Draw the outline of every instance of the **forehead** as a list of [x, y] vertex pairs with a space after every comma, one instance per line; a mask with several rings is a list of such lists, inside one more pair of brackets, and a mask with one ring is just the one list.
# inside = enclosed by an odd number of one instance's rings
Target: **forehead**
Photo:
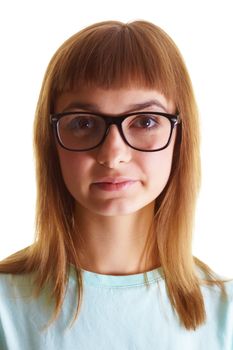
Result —
[[62, 93], [55, 99], [55, 113], [73, 110], [89, 110], [87, 111], [115, 114], [125, 113], [139, 109], [147, 109], [161, 111], [169, 113], [174, 113], [175, 108], [174, 103], [171, 99], [167, 99], [162, 93], [155, 89], [142, 88], [138, 87], [123, 88], [105, 89], [93, 86], [91, 87], [87, 87], [77, 88], [71, 91]]

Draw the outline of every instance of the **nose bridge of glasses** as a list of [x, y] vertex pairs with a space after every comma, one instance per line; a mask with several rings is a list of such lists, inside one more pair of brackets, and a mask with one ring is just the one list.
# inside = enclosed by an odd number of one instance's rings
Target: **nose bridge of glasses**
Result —
[[125, 117], [118, 116], [116, 117], [105, 117], [103, 118], [105, 123], [106, 128], [105, 131], [105, 138], [109, 133], [110, 129], [112, 125], [115, 125], [117, 127], [119, 134], [120, 132], [121, 137], [123, 136], [122, 133], [122, 123], [125, 118]]
[[[118, 137], [120, 137], [125, 143], [125, 138], [123, 133], [122, 126], [121, 127], [122, 121], [126, 118], [123, 116], [112, 117], [106, 116], [108, 117], [102, 117], [105, 123], [106, 128], [102, 142], [105, 142], [107, 137], [111, 136], [111, 140], [113, 140], [112, 137], [114, 134], [109, 135], [111, 129], [114, 129], [114, 127], [115, 125], [115, 129], [119, 129], [118, 130]], [[113, 125], [113, 128], [110, 127], [112, 127]]]
[[105, 117], [103, 118], [105, 122], [107, 128], [108, 130], [111, 125], [116, 125], [118, 128], [119, 131], [119, 126], [120, 128], [123, 121], [126, 117], [124, 116], [117, 116], [115, 117]]

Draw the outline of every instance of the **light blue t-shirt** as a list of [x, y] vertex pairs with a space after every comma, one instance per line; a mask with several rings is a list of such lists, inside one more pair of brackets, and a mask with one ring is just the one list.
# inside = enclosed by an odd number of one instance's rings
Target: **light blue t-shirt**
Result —
[[182, 327], [178, 317], [171, 307], [167, 292], [162, 267], [146, 273], [150, 284], [146, 285], [143, 273], [134, 275], [120, 276], [103, 275], [83, 270], [84, 284], [84, 296], [81, 313], [72, 328], [66, 328], [72, 318], [76, 305], [77, 285], [74, 268], [71, 267], [67, 291], [61, 313], [57, 321], [46, 331], [41, 330], [51, 316], [52, 306], [45, 288], [37, 300], [29, 297], [33, 279], [28, 275], [15, 275], [0, 274], [0, 350], [53, 350], [57, 349], [74, 350], [184, 350], [233, 350], [233, 282], [226, 282], [226, 288], [228, 295], [228, 301], [223, 301], [220, 297], [220, 289], [214, 286], [201, 286], [204, 298], [207, 316], [207, 321], [195, 331], [189, 331]]

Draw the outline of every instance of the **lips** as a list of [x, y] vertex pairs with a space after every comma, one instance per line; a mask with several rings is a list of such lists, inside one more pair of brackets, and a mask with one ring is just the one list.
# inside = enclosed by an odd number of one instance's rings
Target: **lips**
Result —
[[114, 184], [118, 184], [126, 182], [138, 181], [136, 179], [127, 177], [104, 177], [102, 178], [101, 178], [96, 181], [95, 180], [95, 184], [103, 183]]
[[137, 182], [139, 181], [137, 180], [132, 178], [124, 177], [105, 177], [98, 180], [94, 183], [93, 184], [95, 189], [106, 191], [118, 191], [125, 190], [129, 188]]

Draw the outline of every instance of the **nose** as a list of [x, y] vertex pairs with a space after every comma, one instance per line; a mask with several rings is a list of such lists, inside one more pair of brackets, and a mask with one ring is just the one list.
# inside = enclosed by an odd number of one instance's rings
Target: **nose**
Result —
[[99, 146], [97, 152], [97, 162], [106, 166], [106, 167], [113, 168], [117, 168], [120, 163], [128, 163], [131, 159], [131, 150], [130, 146], [128, 146], [122, 138], [118, 129], [116, 125], [111, 125], [109, 129], [105, 139], [102, 145]]

